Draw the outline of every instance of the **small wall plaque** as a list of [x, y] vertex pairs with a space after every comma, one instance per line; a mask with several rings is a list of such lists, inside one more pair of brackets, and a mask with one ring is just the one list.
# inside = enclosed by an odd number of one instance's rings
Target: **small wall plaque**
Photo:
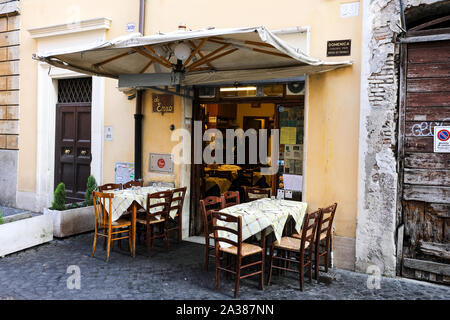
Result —
[[327, 56], [349, 56], [351, 53], [351, 40], [349, 39], [347, 40], [341, 40], [327, 41]]
[[150, 153], [149, 166], [149, 171], [152, 172], [173, 173], [174, 169], [174, 158], [172, 154]]
[[152, 100], [153, 112], [158, 113], [173, 113], [174, 111], [174, 96], [170, 94], [157, 94], [153, 93], [152, 96]]

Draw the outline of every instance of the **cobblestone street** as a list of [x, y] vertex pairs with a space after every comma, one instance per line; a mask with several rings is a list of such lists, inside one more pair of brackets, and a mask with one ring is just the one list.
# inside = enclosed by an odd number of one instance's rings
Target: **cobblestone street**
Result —
[[[130, 258], [126, 244], [121, 251], [115, 246], [109, 264], [105, 262], [105, 251], [98, 245], [95, 257], [90, 257], [93, 237], [92, 232], [61, 240], [55, 240], [49, 243], [14, 254], [0, 258], [0, 299], [157, 299], [232, 299], [234, 283], [231, 279], [222, 278], [220, 289], [214, 290], [214, 279], [213, 262], [208, 273], [203, 271], [203, 246], [195, 243], [185, 242], [179, 245], [171, 244], [168, 254], [156, 243], [151, 259], [147, 257], [145, 247], [138, 244], [136, 259]], [[243, 280], [240, 288], [239, 299], [261, 300], [270, 299], [299, 299], [303, 300], [332, 299], [450, 299], [450, 287], [403, 279], [381, 278], [380, 289], [368, 289], [367, 283], [368, 275], [333, 269], [327, 274], [321, 272], [320, 283], [306, 281], [304, 293], [299, 290], [296, 275], [274, 276], [270, 286], [266, 286], [264, 291], [258, 290], [257, 277]], [[81, 278], [80, 289], [68, 289], [67, 280], [73, 274], [67, 268], [73, 265], [80, 267]]]

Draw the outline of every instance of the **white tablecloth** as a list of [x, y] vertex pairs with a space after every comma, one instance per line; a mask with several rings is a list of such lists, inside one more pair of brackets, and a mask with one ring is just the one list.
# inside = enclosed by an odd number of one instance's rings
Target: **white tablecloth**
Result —
[[[277, 240], [280, 241], [285, 224], [289, 216], [293, 217], [296, 223], [295, 228], [298, 233], [300, 231], [306, 211], [307, 204], [302, 202], [278, 199], [265, 198], [233, 206], [220, 210], [222, 212], [237, 216], [242, 216], [242, 241], [251, 237], [251, 236], [259, 234], [263, 229], [270, 228], [266, 231], [266, 235], [273, 230]], [[231, 233], [223, 231], [219, 231], [219, 237], [227, 238], [237, 242], [237, 237]], [[218, 225], [225, 226], [236, 230], [238, 224], [234, 223], [224, 223], [218, 219]], [[222, 241], [219, 246], [223, 247], [228, 247], [231, 245]]]

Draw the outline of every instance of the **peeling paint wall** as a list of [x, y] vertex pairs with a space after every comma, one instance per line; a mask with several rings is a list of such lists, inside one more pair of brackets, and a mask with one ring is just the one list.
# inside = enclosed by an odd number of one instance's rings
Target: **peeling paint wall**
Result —
[[[397, 192], [398, 174], [396, 166], [397, 160], [396, 150], [397, 146], [398, 90], [398, 47], [394, 42], [394, 35], [401, 32], [401, 20], [399, 0], [365, 0], [362, 5], [363, 19], [363, 49], [361, 83], [360, 142], [359, 153], [358, 218], [356, 236], [356, 270], [360, 272], [366, 272], [369, 266], [376, 265], [385, 276], [396, 276], [396, 262]], [[426, 1], [403, 1], [404, 8], [437, 2], [440, 1]]]

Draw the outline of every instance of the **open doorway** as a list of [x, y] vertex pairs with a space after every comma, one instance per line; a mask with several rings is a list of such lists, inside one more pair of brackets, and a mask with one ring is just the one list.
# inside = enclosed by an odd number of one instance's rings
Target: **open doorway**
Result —
[[[292, 188], [292, 181], [301, 181], [303, 170], [304, 105], [304, 90], [290, 91], [287, 84], [276, 84], [278, 85], [234, 86], [235, 90], [229, 87], [201, 88], [197, 90], [193, 111], [193, 120], [201, 123], [203, 139], [202, 144], [202, 151], [210, 150], [209, 154], [213, 157], [209, 162], [203, 158], [201, 163], [192, 162], [190, 236], [200, 235], [203, 231], [202, 216], [198, 201], [208, 196], [219, 196], [227, 191], [238, 191], [241, 199], [245, 199], [245, 189], [249, 187], [256, 187], [270, 190], [271, 196], [280, 197], [301, 201], [302, 193], [302, 184]], [[238, 153], [238, 138], [227, 134], [230, 130], [236, 133], [240, 128], [244, 134], [244, 156]], [[272, 159], [277, 159], [272, 154], [272, 142], [277, 137], [279, 148], [274, 151], [279, 153], [277, 163], [271, 163]], [[300, 180], [291, 178], [288, 182], [293, 190], [285, 190], [285, 180], [287, 176], [300, 176]], [[267, 167], [278, 168], [270, 174], [263, 174], [261, 169]], [[216, 154], [218, 137], [222, 138], [221, 145], [223, 152]], [[218, 131], [210, 136], [204, 136], [205, 132], [211, 132], [210, 128]], [[278, 129], [278, 135], [271, 137], [274, 129]], [[193, 145], [199, 141], [192, 141]], [[264, 155], [268, 161], [264, 161]], [[261, 133], [265, 129], [265, 134]]]

